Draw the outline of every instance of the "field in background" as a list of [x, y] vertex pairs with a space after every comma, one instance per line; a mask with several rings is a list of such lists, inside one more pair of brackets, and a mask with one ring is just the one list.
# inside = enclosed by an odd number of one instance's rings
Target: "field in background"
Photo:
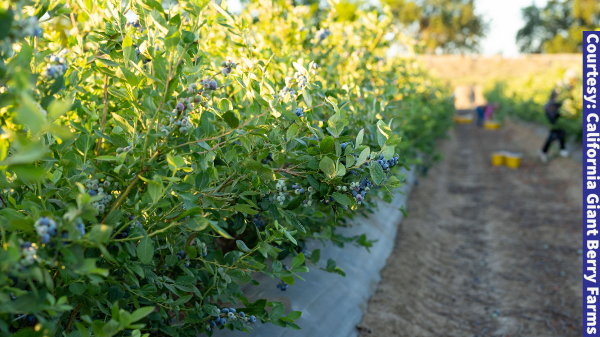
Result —
[[420, 55], [420, 60], [433, 75], [455, 88], [455, 105], [457, 109], [471, 109], [475, 106], [485, 102], [483, 91], [485, 86], [497, 81], [506, 80], [510, 78], [531, 74], [543, 74], [557, 67], [578, 69], [582, 69], [582, 54], [532, 54], [514, 58], [505, 58], [501, 56], [486, 57], [478, 55]]

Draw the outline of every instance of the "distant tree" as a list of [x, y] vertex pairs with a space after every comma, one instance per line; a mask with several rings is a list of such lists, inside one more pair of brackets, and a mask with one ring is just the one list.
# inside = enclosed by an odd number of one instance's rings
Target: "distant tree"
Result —
[[474, 0], [383, 0], [382, 2], [390, 6], [398, 21], [404, 25], [415, 34], [417, 38], [425, 43], [425, 52], [433, 53], [439, 50], [446, 53], [459, 53], [479, 50], [479, 42], [486, 32], [487, 26], [482, 17], [476, 14]]
[[517, 32], [516, 41], [521, 52], [528, 53], [570, 53], [582, 51], [582, 30], [594, 30], [600, 27], [600, 6], [598, 0], [550, 0], [543, 8], [532, 5], [522, 9], [522, 15], [526, 25]]

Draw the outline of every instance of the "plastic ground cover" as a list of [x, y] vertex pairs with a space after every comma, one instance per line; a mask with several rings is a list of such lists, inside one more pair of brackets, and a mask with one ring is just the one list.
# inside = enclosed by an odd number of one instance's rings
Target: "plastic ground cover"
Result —
[[299, 330], [286, 329], [269, 324], [258, 323], [250, 326], [253, 330], [250, 334], [240, 331], [214, 331], [217, 336], [283, 337], [322, 336], [335, 337], [358, 336], [356, 326], [360, 323], [367, 308], [369, 298], [374, 294], [381, 279], [380, 273], [393, 249], [397, 230], [404, 214], [398, 209], [406, 205], [407, 197], [415, 182], [414, 169], [411, 171], [406, 171], [406, 183], [394, 193], [395, 199], [389, 204], [380, 202], [376, 211], [368, 217], [357, 217], [352, 221], [353, 227], [336, 229], [341, 235], [350, 236], [366, 233], [369, 240], [376, 240], [369, 252], [363, 247], [348, 245], [342, 248], [328, 244], [324, 246], [318, 239], [307, 243], [307, 252], [321, 248], [321, 260], [318, 265], [324, 267], [328, 258], [336, 259], [337, 265], [345, 271], [346, 277], [312, 268], [308, 274], [303, 275], [307, 281], [297, 281], [284, 292], [276, 287], [280, 279], [272, 279], [262, 274], [255, 274], [255, 279], [261, 283], [257, 286], [245, 285], [242, 289], [250, 302], [263, 297], [270, 301], [282, 301], [286, 308], [286, 314], [291, 311], [302, 311], [302, 317], [295, 322], [303, 329]]

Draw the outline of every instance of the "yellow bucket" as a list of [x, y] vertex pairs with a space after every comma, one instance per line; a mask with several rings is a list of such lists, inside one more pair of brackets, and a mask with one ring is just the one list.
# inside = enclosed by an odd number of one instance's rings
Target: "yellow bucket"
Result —
[[486, 129], [493, 130], [500, 128], [501, 124], [499, 122], [493, 121], [486, 121], [484, 124], [484, 126]]
[[494, 152], [492, 155], [492, 165], [495, 166], [500, 166], [504, 164], [505, 158], [504, 152]]
[[472, 122], [473, 121], [473, 117], [472, 114], [469, 114], [465, 115], [454, 115], [453, 118], [454, 121], [459, 124], [468, 124]]
[[521, 154], [509, 152], [505, 153], [505, 165], [511, 168], [517, 168], [520, 166], [520, 162], [522, 157]]

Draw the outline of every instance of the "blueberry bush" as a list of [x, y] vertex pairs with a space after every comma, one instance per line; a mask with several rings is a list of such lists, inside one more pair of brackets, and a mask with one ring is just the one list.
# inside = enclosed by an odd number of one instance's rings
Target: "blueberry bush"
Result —
[[251, 302], [244, 296], [242, 285], [257, 285], [251, 274], [262, 273], [278, 279], [281, 291], [308, 276], [309, 267], [345, 275], [333, 259], [322, 263], [319, 250], [306, 251], [306, 240], [370, 247], [369, 236], [345, 237], [335, 232], [356, 214], [372, 212], [377, 200], [391, 201], [393, 190], [404, 181], [399, 170], [433, 154], [434, 143], [451, 124], [452, 104], [447, 91], [427, 75], [411, 56], [387, 57], [389, 48], [400, 41], [408, 54], [417, 48], [391, 23], [389, 11], [361, 13], [356, 23], [337, 22], [335, 11], [323, 11], [323, 17], [307, 16], [308, 7], [293, 7], [283, 1], [249, 4], [241, 15], [230, 15], [226, 5], [197, 0], [161, 3], [155, 0], [116, 1], [2, 0], [0, 10], [0, 293], [0, 334], [8, 336], [183, 336], [210, 335], [223, 328], [251, 331], [253, 324], [269, 323], [296, 330], [300, 311], [284, 315], [284, 304], [261, 299]]
[[560, 67], [555, 67], [543, 74], [526, 74], [522, 76], [501, 81], [489, 82], [484, 95], [489, 102], [499, 102], [499, 109], [496, 114], [500, 120], [507, 117], [549, 126], [551, 126], [544, 112], [544, 106], [549, 99], [553, 89], [558, 93], [557, 100], [562, 103], [559, 111], [561, 115], [557, 122], [557, 126], [567, 131], [568, 136], [580, 141], [582, 137], [582, 130], [583, 88], [580, 73]]

